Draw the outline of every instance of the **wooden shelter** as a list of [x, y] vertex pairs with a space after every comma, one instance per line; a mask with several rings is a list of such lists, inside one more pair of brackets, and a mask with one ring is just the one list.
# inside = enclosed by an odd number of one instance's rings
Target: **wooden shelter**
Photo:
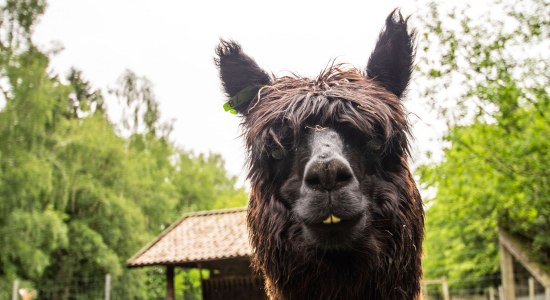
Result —
[[250, 269], [250, 258], [251, 250], [248, 240], [248, 233], [246, 225], [246, 208], [198, 212], [185, 215], [127, 261], [127, 267], [166, 266], [166, 299], [175, 300], [174, 283], [174, 271], [175, 267], [201, 269], [201, 276], [203, 268], [209, 270], [210, 278], [201, 278], [201, 284], [204, 300], [222, 299], [266, 299], [262, 279]]

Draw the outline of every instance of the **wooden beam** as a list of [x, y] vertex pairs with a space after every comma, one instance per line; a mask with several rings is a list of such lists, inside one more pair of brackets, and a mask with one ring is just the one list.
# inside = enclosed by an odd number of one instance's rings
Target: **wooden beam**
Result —
[[166, 265], [166, 300], [175, 300], [174, 281], [174, 266], [170, 265]]
[[534, 278], [538, 281], [546, 288], [550, 288], [550, 275], [543, 271], [539, 264], [530, 260], [529, 258], [528, 251], [522, 246], [520, 242], [511, 235], [499, 227], [499, 236], [500, 244], [509, 251], [509, 253], [525, 267]]
[[500, 261], [502, 277], [502, 286], [503, 296], [505, 300], [515, 300], [515, 285], [513, 265], [513, 258], [507, 248], [500, 244]]

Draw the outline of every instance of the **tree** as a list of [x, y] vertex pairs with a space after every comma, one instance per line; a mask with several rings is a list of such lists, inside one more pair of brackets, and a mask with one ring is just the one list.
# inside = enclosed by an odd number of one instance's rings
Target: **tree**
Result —
[[496, 1], [490, 7], [491, 13], [469, 7], [455, 8], [446, 13], [432, 2], [430, 11], [422, 21], [427, 30], [421, 38], [419, 68], [425, 81], [424, 97], [431, 99], [431, 104], [447, 122], [448, 132], [444, 139], [449, 145], [441, 162], [420, 167], [423, 188], [437, 188], [436, 196], [427, 200], [425, 277], [448, 276], [455, 288], [465, 286], [482, 288], [498, 282], [498, 261], [497, 226], [501, 226], [522, 237], [529, 244], [533, 258], [550, 267], [550, 172], [550, 142], [548, 138], [550, 131], [549, 63], [548, 42], [550, 35], [550, 9], [547, 2], [539, 0], [517, 2]]
[[65, 80], [47, 71], [51, 53], [45, 53], [35, 46], [31, 38], [35, 22], [45, 9], [46, 1], [30, 0], [8, 1], [1, 6], [0, 35], [0, 156], [0, 298], [8, 298], [9, 284], [16, 278], [23, 280], [23, 284], [38, 290], [39, 299], [99, 299], [103, 293], [103, 282], [106, 272], [112, 275], [113, 299], [148, 299], [155, 297], [148, 285], [156, 273], [143, 270], [127, 270], [124, 265], [126, 260], [183, 213], [190, 210], [219, 208], [226, 205], [244, 205], [246, 201], [244, 190], [236, 187], [236, 179], [225, 172], [223, 160], [217, 154], [198, 155], [182, 150], [168, 139], [172, 124], [162, 122], [152, 85], [147, 79], [128, 71], [121, 78], [113, 94], [121, 98], [126, 112], [123, 130], [109, 120], [103, 92], [93, 88], [80, 71], [72, 69]]

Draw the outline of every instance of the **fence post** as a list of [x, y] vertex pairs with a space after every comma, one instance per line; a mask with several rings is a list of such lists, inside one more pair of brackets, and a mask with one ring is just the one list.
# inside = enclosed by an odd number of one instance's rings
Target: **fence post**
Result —
[[506, 300], [504, 296], [503, 287], [501, 286], [499, 286], [498, 289], [499, 300]]
[[444, 300], [450, 300], [450, 295], [449, 291], [448, 282], [446, 277], [443, 277], [441, 280], [442, 288], [443, 292]]
[[13, 283], [12, 294], [11, 300], [18, 300], [19, 281], [18, 279], [15, 279]]
[[103, 299], [107, 300], [110, 300], [111, 298], [111, 276], [108, 272], [105, 276], [105, 292], [104, 294], [105, 298]]
[[545, 289], [545, 300], [550, 300], [550, 286], [546, 286]]
[[495, 291], [494, 287], [490, 287], [489, 290], [489, 300], [495, 300]]
[[515, 300], [515, 286], [514, 277], [513, 258], [510, 252], [501, 244], [500, 247], [500, 260], [502, 276], [502, 285], [504, 297], [502, 298], [505, 300]]
[[535, 300], [535, 284], [534, 279], [533, 277], [529, 277], [528, 280], [528, 286], [529, 296], [529, 300]]

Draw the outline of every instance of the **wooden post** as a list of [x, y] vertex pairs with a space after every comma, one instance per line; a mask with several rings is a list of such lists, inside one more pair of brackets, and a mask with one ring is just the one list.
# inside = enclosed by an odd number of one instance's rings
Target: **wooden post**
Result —
[[442, 287], [444, 300], [450, 300], [450, 295], [449, 291], [448, 282], [446, 277], [443, 277], [441, 280]]
[[499, 300], [507, 300], [504, 298], [504, 294], [502, 286], [499, 286], [498, 289]]
[[528, 286], [529, 296], [529, 300], [535, 300], [535, 282], [533, 277], [529, 277], [528, 280]]
[[439, 279], [424, 279], [422, 282], [421, 294], [423, 300], [428, 300], [429, 298], [427, 285], [439, 284], [441, 284], [444, 300], [450, 300], [450, 296], [448, 282], [446, 277], [443, 277]]
[[19, 281], [16, 278], [13, 283], [12, 294], [11, 300], [18, 300]]
[[489, 300], [495, 300], [495, 291], [494, 287], [490, 287], [489, 290]]
[[546, 288], [550, 288], [550, 274], [549, 274], [543, 270], [542, 266], [539, 264], [530, 260], [528, 252], [525, 248], [520, 241], [519, 241], [502, 229], [499, 229], [499, 237], [500, 245], [506, 249], [511, 256], [523, 265], [532, 276]]
[[167, 265], [166, 268], [166, 300], [175, 300], [174, 281], [174, 266], [170, 265]]
[[545, 289], [545, 300], [550, 300], [550, 286], [546, 286]]
[[500, 260], [502, 276], [502, 289], [503, 287], [504, 300], [515, 300], [515, 286], [513, 264], [513, 260], [512, 256], [508, 250], [501, 243], [500, 248]]
[[108, 272], [105, 276], [105, 286], [104, 299], [106, 300], [110, 300], [111, 298], [111, 276]]

